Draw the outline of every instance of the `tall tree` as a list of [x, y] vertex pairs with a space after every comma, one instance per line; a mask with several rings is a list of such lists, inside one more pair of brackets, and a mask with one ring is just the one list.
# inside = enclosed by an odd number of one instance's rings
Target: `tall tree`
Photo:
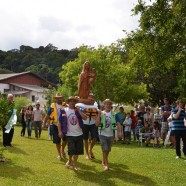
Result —
[[113, 45], [109, 46], [100, 46], [96, 49], [89, 47], [84, 46], [80, 47], [79, 55], [77, 59], [68, 63], [62, 67], [62, 71], [59, 73], [62, 83], [62, 87], [64, 87], [71, 91], [68, 93], [73, 93], [73, 95], [77, 95], [77, 90], [79, 75], [81, 72], [83, 64], [86, 60], [90, 61], [92, 68], [96, 68], [97, 74], [96, 79], [91, 90], [94, 94], [97, 100], [104, 100], [105, 98], [109, 98], [118, 103], [131, 103], [136, 102], [141, 99], [147, 96], [146, 91], [145, 85], [138, 82], [138, 83], [134, 82], [136, 75], [134, 69], [130, 68], [130, 64], [127, 64], [127, 62], [123, 61], [123, 56], [120, 50], [117, 45]]
[[174, 100], [178, 97], [183, 97], [185, 93], [186, 81], [185, 82], [186, 72], [185, 73], [186, 65], [186, 19], [186, 2], [183, 0], [159, 0], [155, 1], [152, 5], [146, 5], [143, 0], [139, 0], [138, 3], [133, 10], [134, 14], [140, 14], [139, 29], [129, 34], [128, 35], [127, 39], [124, 39], [120, 42], [129, 50], [129, 55], [134, 66], [136, 67], [138, 76], [138, 80], [143, 82], [147, 85], [147, 89], [150, 94], [150, 101], [156, 103], [160, 103], [163, 97], [168, 97]]

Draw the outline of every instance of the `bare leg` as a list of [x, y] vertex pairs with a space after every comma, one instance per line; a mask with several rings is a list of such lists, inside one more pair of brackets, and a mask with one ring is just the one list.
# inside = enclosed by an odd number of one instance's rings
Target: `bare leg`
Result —
[[104, 170], [108, 170], [109, 169], [108, 160], [109, 151], [103, 151], [103, 158], [104, 166]]
[[78, 155], [73, 155], [73, 169], [76, 171], [78, 171], [77, 165]]
[[93, 138], [91, 141], [90, 147], [89, 154], [91, 157], [91, 158], [95, 158], [94, 157], [92, 150], [94, 146], [96, 143], [96, 138]]
[[69, 168], [72, 163], [72, 155], [69, 155], [69, 159], [66, 163], [65, 167], [68, 168]]
[[84, 140], [85, 151], [86, 155], [86, 159], [89, 159], [88, 148], [88, 139], [86, 140]]
[[61, 151], [63, 159], [64, 158], [66, 158], [65, 150], [66, 144], [67, 146], [67, 141], [65, 140], [62, 141], [62, 146]]
[[58, 157], [61, 158], [61, 144], [59, 143], [60, 144], [56, 144], [57, 154], [58, 152]]

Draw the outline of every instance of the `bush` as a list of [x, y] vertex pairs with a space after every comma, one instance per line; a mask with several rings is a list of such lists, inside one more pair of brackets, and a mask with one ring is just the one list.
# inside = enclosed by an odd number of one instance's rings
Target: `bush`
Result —
[[0, 126], [5, 125], [6, 125], [6, 124], [8, 121], [10, 117], [12, 112], [11, 112], [14, 106], [14, 104], [10, 104], [12, 105], [8, 104], [8, 102], [6, 96], [0, 93]]

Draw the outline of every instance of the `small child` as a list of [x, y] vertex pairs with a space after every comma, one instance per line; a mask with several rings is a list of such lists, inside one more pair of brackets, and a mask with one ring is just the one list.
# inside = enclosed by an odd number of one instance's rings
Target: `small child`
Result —
[[154, 121], [153, 126], [153, 134], [155, 145], [153, 146], [158, 148], [159, 146], [160, 140], [159, 142], [160, 132], [160, 126], [158, 122], [159, 121]]
[[130, 116], [130, 113], [128, 113], [127, 112], [126, 117], [123, 123], [123, 126], [125, 126], [125, 132], [124, 130], [125, 134], [125, 139], [124, 143], [130, 144], [131, 127], [132, 121], [132, 120]]
[[140, 131], [143, 127], [142, 122], [142, 120], [138, 120], [135, 131], [136, 133], [136, 138], [139, 143], [139, 135]]

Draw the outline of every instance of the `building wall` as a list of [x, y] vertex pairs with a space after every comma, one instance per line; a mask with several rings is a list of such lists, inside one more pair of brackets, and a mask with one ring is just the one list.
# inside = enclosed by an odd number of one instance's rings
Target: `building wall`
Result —
[[37, 103], [35, 102], [39, 101], [42, 108], [43, 106], [44, 108], [44, 104], [46, 103], [46, 100], [44, 98], [44, 93], [40, 92], [30, 91], [31, 92], [27, 93], [27, 98], [30, 99], [33, 103]]
[[4, 89], [9, 89], [9, 84], [1, 83], [0, 83], [0, 92], [3, 93], [4, 93]]
[[46, 87], [48, 87], [48, 83], [47, 83], [43, 80], [32, 74], [25, 74], [21, 75], [12, 77], [14, 78], [10, 78], [6, 79], [0, 81], [3, 83], [12, 83], [23, 84], [36, 85]]

